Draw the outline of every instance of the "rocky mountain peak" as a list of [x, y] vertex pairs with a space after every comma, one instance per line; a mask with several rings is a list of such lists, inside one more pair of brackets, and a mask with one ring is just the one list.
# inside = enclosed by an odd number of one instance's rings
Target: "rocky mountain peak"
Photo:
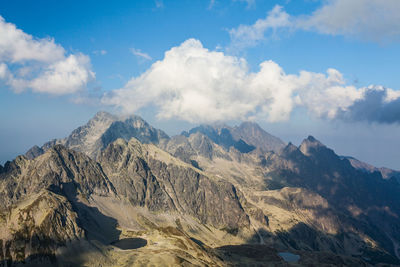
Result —
[[266, 152], [269, 151], [273, 151], [277, 152], [281, 149], [287, 145], [280, 139], [272, 135], [267, 132], [260, 126], [254, 122], [246, 121], [237, 126], [232, 129], [232, 134], [235, 139], [241, 139], [248, 144], [261, 149]]
[[246, 121], [242, 122], [239, 126], [236, 126], [236, 128], [247, 129], [252, 129], [260, 131], [264, 131], [256, 122], [250, 121]]
[[166, 133], [161, 130], [155, 128], [149, 124], [139, 116], [134, 115], [128, 117], [124, 120], [114, 121], [102, 135], [102, 136], [99, 138], [103, 149], [109, 144], [118, 138], [122, 138], [126, 140], [130, 140], [133, 137], [137, 139], [143, 143], [151, 143], [158, 144], [160, 141], [169, 139], [169, 137]]
[[121, 117], [116, 116], [104, 111], [99, 111], [86, 124], [77, 128], [67, 137], [63, 139], [55, 139], [46, 143], [42, 147], [34, 146], [25, 154], [28, 159], [32, 159], [42, 154], [56, 144], [61, 144], [74, 150], [82, 152], [94, 159], [98, 156], [101, 151], [109, 144], [119, 138], [127, 140], [131, 139], [133, 137], [144, 143], [153, 143], [157, 144], [163, 140], [168, 140], [169, 136], [164, 132], [153, 127], [140, 117], [136, 115]]
[[321, 148], [326, 148], [326, 146], [312, 136], [311, 135], [304, 139], [299, 148], [301, 152], [305, 155], [309, 156], [316, 151], [317, 151]]
[[96, 121], [103, 120], [116, 120], [117, 118], [117, 117], [105, 111], [101, 111], [97, 112], [91, 120], [98, 120]]
[[295, 151], [297, 151], [300, 149], [294, 145], [293, 145], [290, 141], [286, 147], [285, 145], [285, 148], [281, 151], [287, 153], [291, 153]]
[[35, 158], [40, 155], [44, 153], [44, 150], [36, 145], [35, 145], [25, 153], [25, 155], [28, 159], [32, 159]]
[[278, 138], [269, 134], [256, 123], [252, 122], [242, 122], [239, 126], [231, 127], [224, 124], [216, 125], [203, 125], [193, 128], [188, 132], [184, 132], [183, 135], [188, 136], [194, 133], [199, 132], [207, 136], [215, 143], [221, 146], [227, 150], [231, 147], [233, 147], [242, 153], [248, 153], [256, 149], [266, 152], [269, 151], [278, 151], [284, 147], [285, 143]]

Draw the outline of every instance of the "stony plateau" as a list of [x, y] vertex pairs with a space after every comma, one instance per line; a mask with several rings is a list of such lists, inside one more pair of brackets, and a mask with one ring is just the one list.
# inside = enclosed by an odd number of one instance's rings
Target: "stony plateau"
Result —
[[[7, 266], [373, 266], [400, 265], [400, 183], [387, 172], [367, 171], [357, 166], [350, 158], [341, 157], [310, 135], [299, 147], [284, 142], [266, 132], [255, 123], [246, 122], [234, 127], [223, 125], [203, 125], [173, 137], [153, 127], [138, 116], [121, 118], [101, 111], [85, 125], [75, 130], [65, 139], [53, 140], [40, 147], [35, 146], [26, 153], [0, 167], [0, 266]], [[291, 262], [280, 256], [282, 252], [300, 256], [296, 262]]]

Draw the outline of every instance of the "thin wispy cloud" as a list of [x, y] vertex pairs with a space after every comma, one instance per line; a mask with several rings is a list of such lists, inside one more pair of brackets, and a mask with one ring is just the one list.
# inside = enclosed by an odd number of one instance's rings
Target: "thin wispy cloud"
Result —
[[107, 51], [105, 50], [97, 50], [93, 51], [93, 54], [98, 55], [106, 55], [107, 53]]
[[24, 32], [11, 23], [7, 23], [0, 15], [0, 81], [13, 90], [18, 93], [22, 92], [29, 89], [34, 92], [60, 95], [74, 93], [85, 88], [88, 82], [95, 78], [95, 74], [91, 69], [90, 58], [82, 53], [68, 54], [62, 46], [55, 43], [53, 39], [49, 38], [38, 39]]
[[229, 31], [231, 39], [231, 47], [238, 49], [242, 49], [257, 45], [261, 40], [265, 40], [278, 30], [289, 30], [294, 31], [299, 30], [316, 32], [322, 34], [335, 35], [339, 35], [357, 39], [382, 43], [400, 40], [400, 1], [396, 0], [334, 0], [330, 1], [324, 1], [322, 6], [316, 10], [311, 14], [306, 14], [299, 16], [290, 16], [282, 7], [278, 5], [268, 12], [266, 17], [259, 19], [252, 25], [241, 25]]
[[[348, 85], [339, 71], [334, 69], [328, 69], [326, 73], [318, 73], [303, 71], [297, 74], [286, 74], [281, 66], [272, 61], [265, 61], [260, 64], [258, 72], [250, 72], [246, 60], [216, 51], [211, 51], [203, 47], [200, 41], [190, 38], [179, 46], [172, 48], [165, 53], [164, 59], [156, 62], [144, 73], [138, 77], [134, 77], [122, 88], [106, 94], [101, 101], [105, 104], [119, 107], [124, 113], [133, 113], [142, 108], [149, 106], [155, 107], [158, 117], [168, 119], [175, 118], [192, 122], [209, 122], [224, 121], [234, 119], [256, 119], [274, 122], [288, 120], [293, 110], [297, 107], [305, 108], [313, 116], [331, 119], [362, 120], [378, 120], [383, 117], [387, 122], [393, 122], [384, 114], [394, 109], [389, 107], [400, 100], [400, 94], [396, 91], [380, 87], [358, 88], [352, 85]], [[376, 109], [382, 114], [378, 117], [359, 118], [355, 113], [364, 107], [363, 103], [368, 103], [373, 92], [378, 92], [379, 98], [375, 104]]]
[[[255, 2], [256, 4], [255, 0], [232, 0], [232, 2], [242, 2], [247, 4], [247, 9], [255, 7]], [[208, 5], [208, 9], [212, 9], [216, 4], [219, 1], [215, 0], [210, 0]]]
[[255, 7], [255, 0], [232, 0], [235, 2], [245, 2], [247, 4], [247, 8]]
[[212, 9], [213, 8], [215, 4], [215, 0], [210, 0], [209, 2], [208, 9]]
[[140, 49], [132, 48], [130, 50], [132, 54], [139, 58], [143, 60], [152, 60], [152, 57], [148, 54], [144, 52], [143, 53]]
[[242, 49], [247, 47], [251, 47], [257, 45], [260, 41], [264, 40], [266, 35], [267, 31], [271, 31], [271, 34], [275, 34], [277, 29], [291, 27], [291, 23], [289, 14], [284, 11], [282, 6], [277, 5], [270, 11], [269, 11], [265, 19], [259, 19], [252, 25], [240, 25], [238, 28], [232, 29], [229, 32], [231, 39], [231, 48], [238, 49]]
[[164, 4], [163, 0], [155, 0], [155, 5], [157, 9], [161, 9], [164, 8]]

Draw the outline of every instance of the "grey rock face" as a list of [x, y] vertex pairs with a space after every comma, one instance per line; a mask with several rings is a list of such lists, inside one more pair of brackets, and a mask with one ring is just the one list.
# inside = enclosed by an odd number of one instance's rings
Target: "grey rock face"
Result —
[[[228, 183], [216, 183], [190, 166], [178, 161], [166, 163], [152, 156], [146, 147], [132, 138], [129, 143], [120, 140], [109, 145], [99, 158], [104, 170], [115, 186], [118, 194], [125, 196], [135, 205], [143, 206], [153, 211], [168, 210], [190, 215], [200, 220], [201, 223], [209, 224], [219, 228], [237, 229], [249, 226], [249, 220], [241, 205], [234, 186]], [[157, 153], [163, 153], [155, 147]], [[172, 157], [164, 152], [166, 156]]]
[[137, 139], [143, 143], [151, 143], [158, 144], [162, 140], [168, 140], [169, 136], [162, 131], [155, 128], [148, 124], [148, 123], [138, 116], [132, 116], [122, 121], [114, 121], [106, 131], [102, 134], [101, 139], [102, 147], [105, 148], [109, 144], [119, 138], [129, 141], [133, 137]]
[[36, 145], [34, 146], [26, 152], [25, 156], [29, 159], [32, 159], [37, 157], [43, 154], [44, 152], [44, 150]]
[[85, 238], [90, 229], [82, 227], [89, 221], [88, 216], [81, 217], [83, 204], [77, 204], [77, 195], [89, 200], [92, 195], [105, 196], [115, 196], [115, 189], [101, 169], [100, 165], [82, 153], [67, 149], [61, 145], [55, 145], [42, 155], [30, 160], [23, 156], [19, 156], [13, 162], [8, 162], [6, 168], [0, 175], [0, 236], [2, 251], [8, 251], [4, 258], [0, 259], [15, 263], [22, 262], [29, 264], [45, 265], [49, 266], [57, 265], [55, 253], [58, 248], [73, 242], [85, 242]]
[[61, 145], [56, 145], [44, 154], [34, 160], [29, 160], [22, 156], [17, 157], [14, 161], [8, 163], [5, 171], [0, 174], [0, 199], [2, 200], [0, 204], [0, 209], [4, 209], [17, 202], [27, 196], [38, 193], [44, 189], [62, 191], [64, 184], [73, 184], [77, 186], [80, 192], [88, 195], [95, 193], [101, 195], [106, 195], [113, 192], [113, 187], [101, 169], [100, 165], [81, 153], [67, 149]]

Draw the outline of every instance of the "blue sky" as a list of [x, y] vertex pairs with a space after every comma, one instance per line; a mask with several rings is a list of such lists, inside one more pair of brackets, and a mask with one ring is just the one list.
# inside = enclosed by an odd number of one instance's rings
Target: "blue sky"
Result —
[[[3, 163], [26, 151], [30, 146], [68, 135], [74, 128], [85, 123], [97, 110], [106, 110], [116, 113], [137, 113], [154, 125], [173, 135], [198, 123], [226, 121], [233, 123], [252, 118], [273, 134], [298, 145], [307, 135], [312, 134], [340, 154], [353, 156], [372, 164], [400, 169], [399, 113], [400, 79], [398, 63], [400, 59], [400, 4], [397, 0], [267, 1], [256, 0], [240, 1], [120, 1], [116, 4], [106, 1], [14, 1], [0, 1], [1, 27], [8, 30], [0, 33], [0, 109], [2, 116], [0, 123], [0, 162]], [[5, 67], [2, 77], [1, 64]]]

